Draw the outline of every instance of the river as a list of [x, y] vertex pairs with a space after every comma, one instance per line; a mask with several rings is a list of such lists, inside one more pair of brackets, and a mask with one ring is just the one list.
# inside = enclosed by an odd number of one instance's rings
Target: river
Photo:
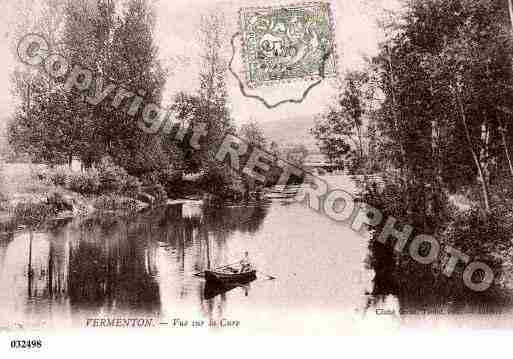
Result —
[[[238, 327], [208, 327], [193, 329], [211, 331], [234, 330], [240, 333], [325, 334], [353, 334], [392, 330], [425, 322], [425, 317], [398, 315], [399, 305], [395, 296], [373, 298], [372, 293], [374, 272], [365, 265], [368, 255], [368, 238], [311, 210], [300, 204], [277, 200], [269, 204], [211, 209], [192, 204], [167, 206], [129, 217], [99, 216], [92, 218], [78, 218], [66, 223], [56, 222], [39, 231], [23, 231], [0, 243], [0, 327], [47, 328], [84, 328], [89, 318], [153, 318], [153, 326], [179, 330], [176, 319], [183, 321], [203, 320], [207, 322], [224, 319], [239, 323]], [[241, 258], [245, 251], [249, 252], [252, 262], [259, 271], [258, 279], [247, 286], [241, 286], [219, 293], [209, 291], [203, 279], [192, 275], [206, 268], [233, 262]], [[342, 177], [331, 177], [332, 184], [354, 191], [354, 184]], [[451, 316], [436, 322], [435, 326], [455, 322]], [[384, 314], [387, 309], [395, 314]]]

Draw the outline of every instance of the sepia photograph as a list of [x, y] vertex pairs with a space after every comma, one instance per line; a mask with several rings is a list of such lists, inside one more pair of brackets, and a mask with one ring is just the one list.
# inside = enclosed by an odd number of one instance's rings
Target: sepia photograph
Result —
[[[236, 356], [247, 356], [248, 347], [236, 345], [260, 338], [353, 338], [413, 335], [427, 337], [441, 332], [451, 335], [467, 334], [476, 343], [485, 332], [500, 337], [513, 333], [513, 123], [513, 0], [55, 0], [0, 0], [0, 349], [12, 354], [58, 349], [62, 342], [49, 335], [71, 335], [84, 353], [104, 346], [106, 338], [120, 336], [126, 350], [139, 341], [163, 348], [166, 342], [186, 341], [189, 348], [221, 338]], [[334, 355], [315, 351], [319, 357]]]

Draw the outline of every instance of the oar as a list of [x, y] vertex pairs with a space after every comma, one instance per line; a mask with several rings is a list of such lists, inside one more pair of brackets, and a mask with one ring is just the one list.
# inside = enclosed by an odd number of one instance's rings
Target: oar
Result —
[[[233, 263], [218, 267], [214, 268], [215, 269], [222, 269], [239, 263], [240, 261], [240, 260], [238, 261]], [[204, 273], [205, 271], [206, 270], [198, 272], [194, 274], [192, 275], [194, 276], [198, 276]]]
[[258, 270], [257, 271], [257, 272], [264, 275], [268, 277], [268, 280], [273, 280], [277, 278], [273, 276], [265, 273]]

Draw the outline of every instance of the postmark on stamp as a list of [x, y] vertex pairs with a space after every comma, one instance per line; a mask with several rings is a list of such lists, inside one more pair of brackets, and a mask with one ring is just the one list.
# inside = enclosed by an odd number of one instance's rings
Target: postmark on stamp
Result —
[[336, 75], [336, 56], [334, 50], [333, 22], [329, 3], [306, 3], [302, 4], [284, 6], [249, 8], [240, 9], [240, 21], [242, 36], [243, 59], [245, 66], [247, 86], [254, 87], [298, 80], [313, 80], [326, 77], [332, 77]]

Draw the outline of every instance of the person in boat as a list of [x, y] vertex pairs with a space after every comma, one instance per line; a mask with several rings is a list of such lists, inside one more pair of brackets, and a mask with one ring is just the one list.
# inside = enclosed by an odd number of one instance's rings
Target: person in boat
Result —
[[240, 273], [244, 273], [252, 270], [252, 266], [250, 261], [249, 258], [249, 254], [246, 250], [244, 257], [240, 262]]

